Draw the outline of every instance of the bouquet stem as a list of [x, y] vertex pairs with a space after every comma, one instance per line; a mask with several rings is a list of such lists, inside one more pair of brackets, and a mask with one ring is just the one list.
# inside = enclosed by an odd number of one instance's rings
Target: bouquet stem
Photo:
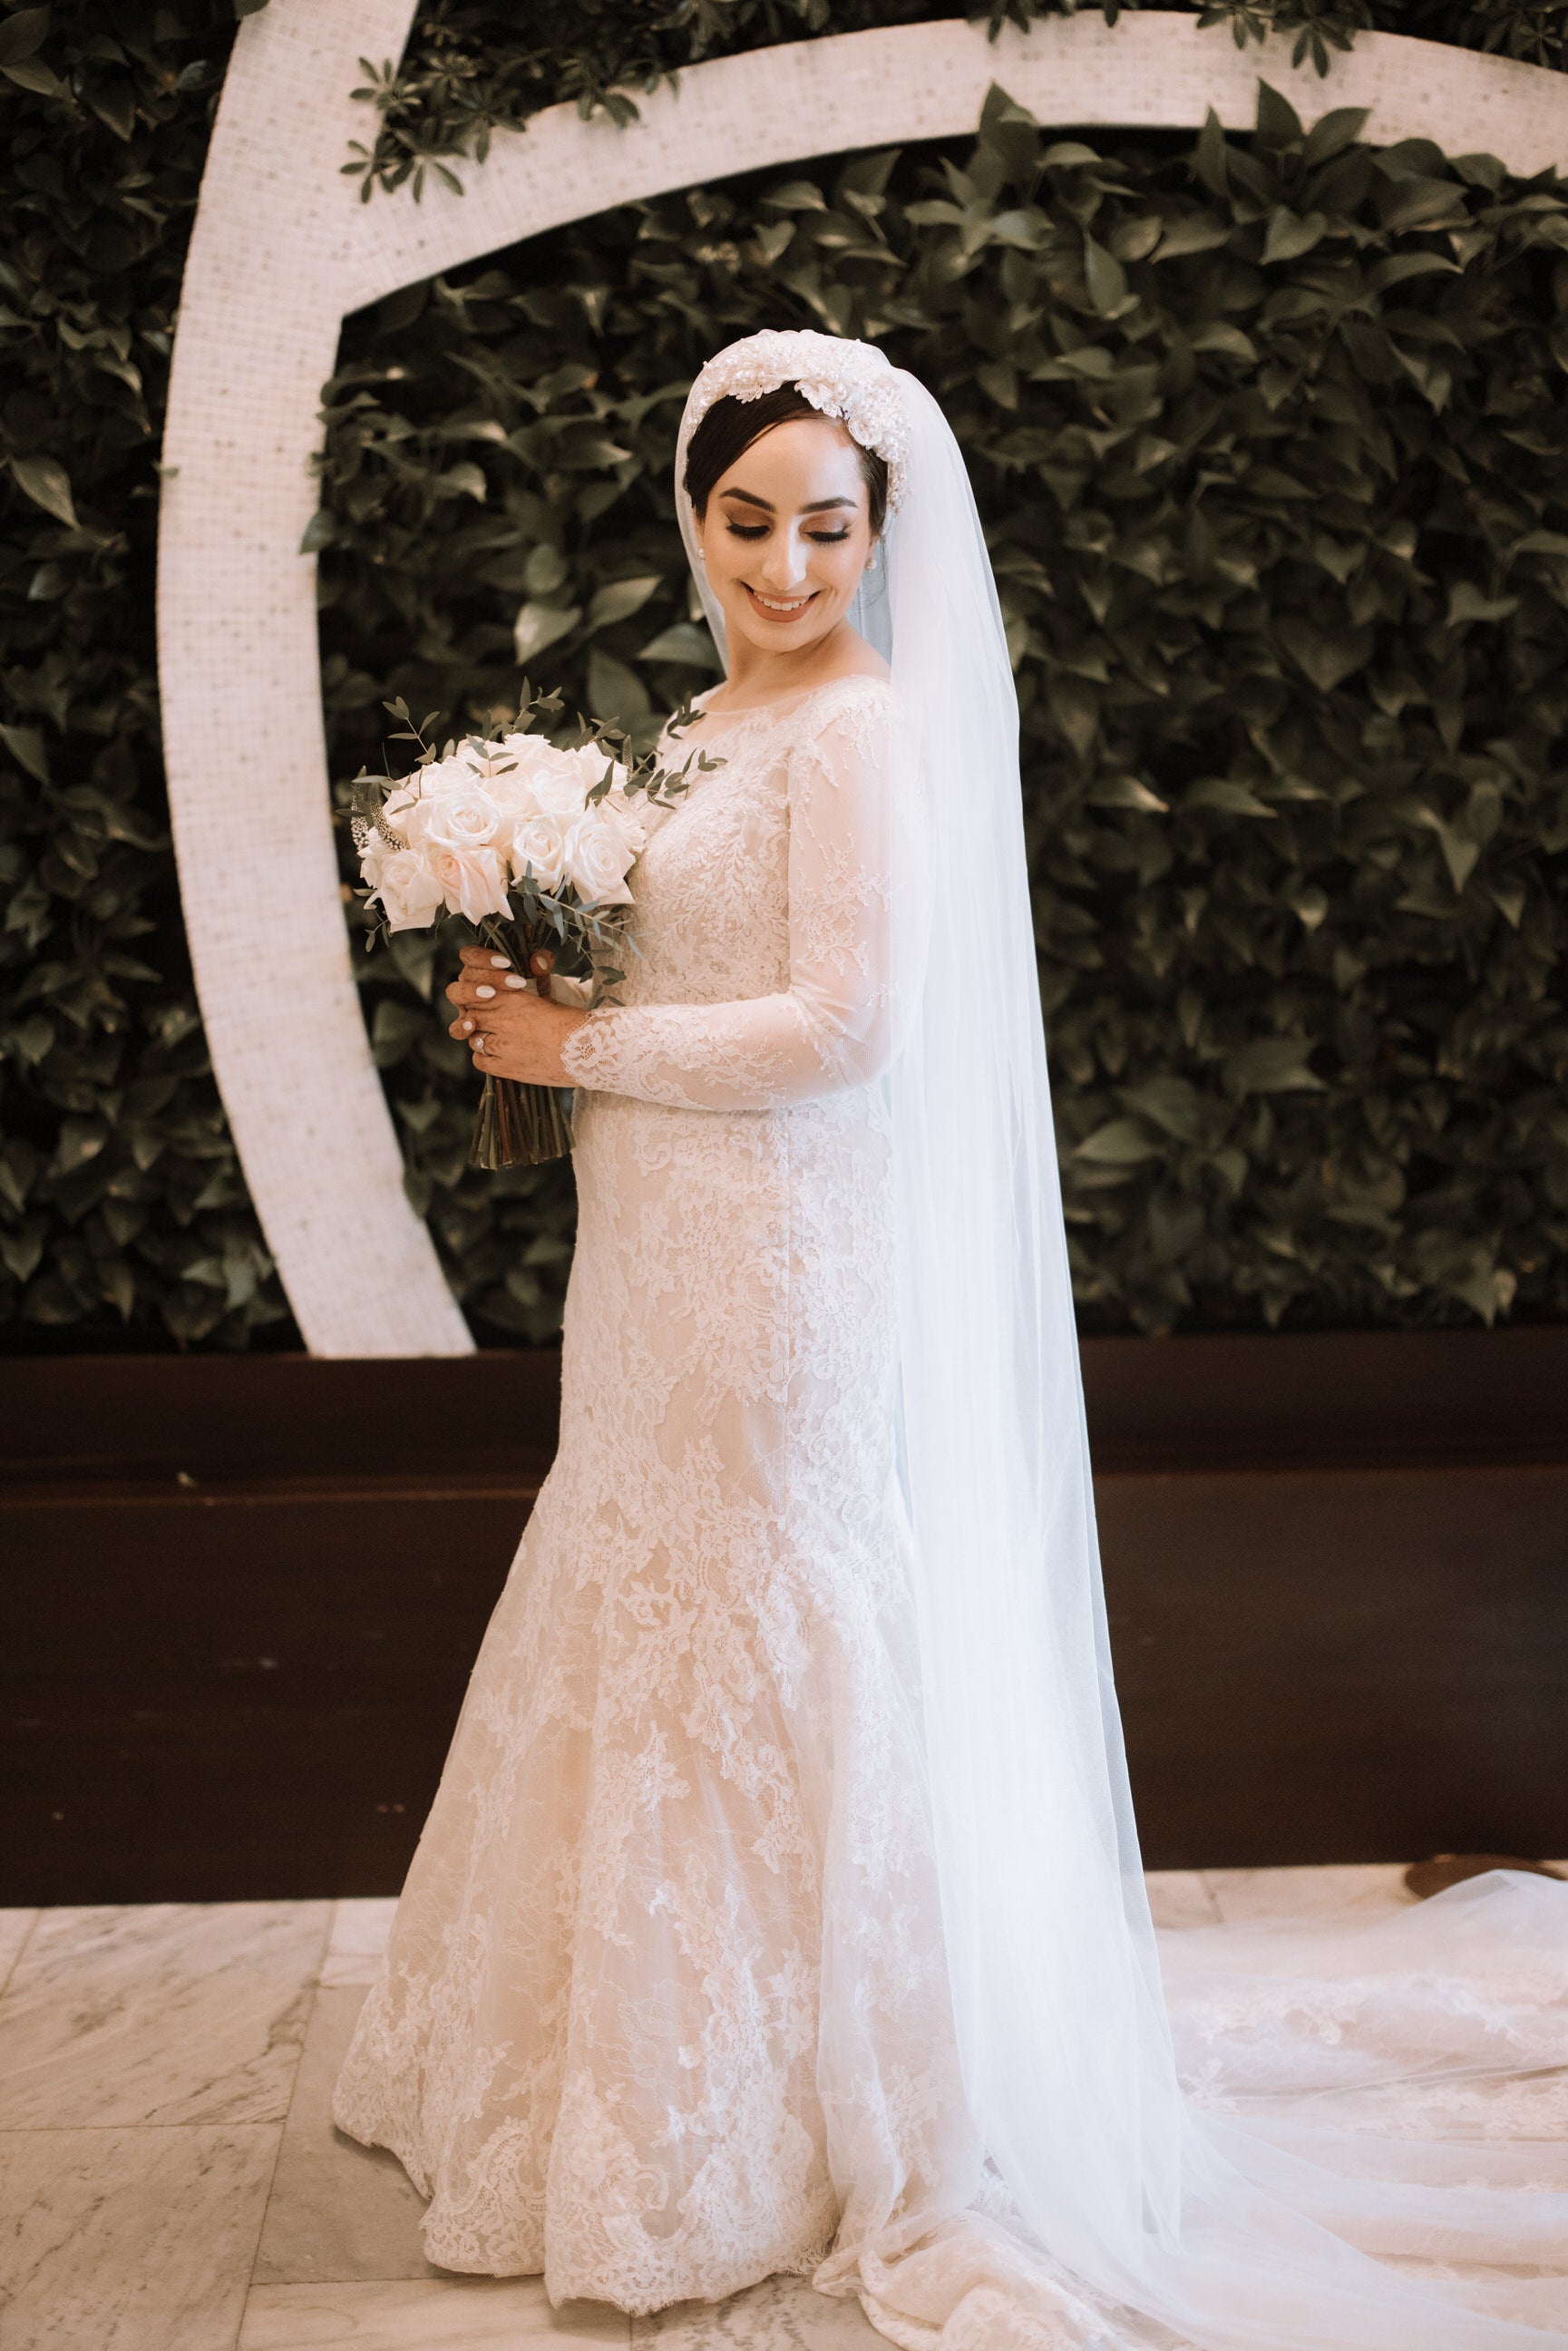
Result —
[[486, 1074], [485, 1079], [468, 1156], [469, 1166], [492, 1171], [507, 1166], [537, 1165], [569, 1155], [571, 1147], [570, 1128], [555, 1089]]
[[[570, 1155], [572, 1141], [570, 1123], [562, 1109], [559, 1092], [552, 1088], [486, 1074], [468, 1156], [469, 1166], [490, 1171], [508, 1166], [538, 1165]], [[487, 922], [480, 926], [480, 936], [510, 957], [517, 973], [528, 973], [533, 948], [551, 943], [522, 924], [507, 926]], [[549, 979], [541, 977], [532, 983], [541, 998], [549, 996]]]

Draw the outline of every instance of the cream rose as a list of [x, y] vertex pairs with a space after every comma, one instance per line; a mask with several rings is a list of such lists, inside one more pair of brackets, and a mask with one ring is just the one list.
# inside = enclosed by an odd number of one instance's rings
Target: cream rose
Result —
[[538, 805], [567, 825], [583, 812], [587, 786], [575, 773], [562, 773], [552, 768], [540, 768], [530, 776], [529, 779]]
[[596, 809], [585, 812], [566, 831], [565, 844], [566, 871], [580, 897], [588, 904], [631, 904], [632, 896], [623, 879], [634, 855], [617, 822]]
[[507, 852], [513, 873], [519, 876], [529, 867], [535, 883], [551, 893], [559, 891], [566, 871], [566, 831], [559, 818], [546, 810], [536, 809], [532, 814], [522, 817], [510, 828]]
[[497, 772], [486, 780], [485, 789], [501, 813], [504, 821], [517, 821], [538, 812], [539, 805], [531, 778], [521, 770], [515, 768], [507, 772]]
[[428, 797], [422, 837], [434, 848], [465, 854], [492, 845], [501, 826], [501, 812], [491, 794], [476, 780], [445, 788]]
[[568, 822], [584, 810], [588, 795], [602, 779], [608, 768], [612, 768], [612, 789], [624, 784], [625, 769], [618, 765], [612, 766], [605, 754], [591, 745], [570, 751], [556, 748], [538, 737], [522, 733], [505, 737], [503, 748], [517, 759], [518, 769], [533, 790], [538, 804]]
[[371, 833], [361, 854], [361, 872], [371, 885], [371, 901], [379, 900], [390, 931], [427, 927], [444, 903], [444, 891], [423, 854], [412, 848], [394, 848], [376, 833]]
[[391, 830], [411, 842], [422, 838], [428, 805], [416, 782], [398, 787], [387, 797], [382, 810], [382, 822]]
[[613, 787], [601, 801], [595, 804], [601, 812], [616, 826], [627, 846], [630, 860], [639, 855], [646, 845], [647, 836], [646, 825], [629, 795], [618, 787]]
[[448, 911], [476, 924], [486, 915], [507, 916], [511, 913], [507, 893], [507, 876], [496, 851], [488, 846], [464, 849], [428, 843], [423, 858]]

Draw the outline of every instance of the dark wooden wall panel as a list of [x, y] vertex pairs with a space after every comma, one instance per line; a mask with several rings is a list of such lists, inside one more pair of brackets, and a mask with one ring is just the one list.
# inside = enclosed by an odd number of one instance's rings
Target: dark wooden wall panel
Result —
[[1437, 1851], [1568, 1855], [1568, 1465], [1540, 1467], [1107, 1476], [1097, 1486], [1107, 1602], [1140, 1830], [1151, 1866], [1418, 1858]]
[[[0, 1902], [137, 1900], [395, 1892], [433, 1792], [473, 1656], [555, 1442], [557, 1362], [548, 1353], [444, 1362], [324, 1364], [288, 1357], [62, 1360], [0, 1365], [0, 1532], [5, 1635], [0, 1660]], [[1568, 1854], [1568, 1331], [1483, 1334], [1089, 1343], [1084, 1359], [1113, 1637], [1146, 1857], [1152, 1866], [1406, 1857], [1442, 1848]]]

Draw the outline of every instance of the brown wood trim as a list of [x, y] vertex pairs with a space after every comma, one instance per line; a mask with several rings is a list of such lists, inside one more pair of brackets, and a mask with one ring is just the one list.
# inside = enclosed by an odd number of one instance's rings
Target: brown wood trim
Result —
[[1085, 1341], [1082, 1352], [1091, 1443], [1097, 1469], [1183, 1470], [1568, 1462], [1568, 1324], [1490, 1331], [1258, 1334]]
[[[295, 1354], [0, 1359], [0, 1487], [115, 1482], [210, 1488], [261, 1480], [326, 1480], [357, 1490], [388, 1478], [471, 1486], [500, 1481], [537, 1487], [554, 1453], [559, 1414], [559, 1353], [490, 1351], [468, 1358], [325, 1362]], [[1511, 1330], [1088, 1339], [1081, 1353], [1094, 1464], [1103, 1471], [1568, 1462], [1568, 1324]]]
[[[8, 1792], [0, 1902], [100, 1901], [395, 1892], [434, 1786], [477, 1645], [555, 1444], [559, 1358], [543, 1351], [444, 1362], [318, 1364], [300, 1357], [52, 1359], [0, 1365], [0, 1537], [7, 1637], [0, 1652], [0, 1782]], [[1151, 1865], [1413, 1858], [1438, 1849], [1568, 1853], [1568, 1330], [1088, 1343], [1083, 1354], [1112, 1637], [1145, 1855]]]

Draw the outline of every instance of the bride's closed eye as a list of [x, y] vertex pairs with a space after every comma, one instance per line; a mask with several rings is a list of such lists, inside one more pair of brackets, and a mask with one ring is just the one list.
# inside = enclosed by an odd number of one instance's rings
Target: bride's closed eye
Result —
[[[730, 536], [743, 540], [755, 541], [766, 536], [768, 527], [765, 525], [746, 526], [732, 522], [726, 525]], [[814, 543], [830, 545], [843, 542], [849, 536], [849, 530], [846, 527], [836, 530], [819, 532], [809, 532], [804, 535]]]

